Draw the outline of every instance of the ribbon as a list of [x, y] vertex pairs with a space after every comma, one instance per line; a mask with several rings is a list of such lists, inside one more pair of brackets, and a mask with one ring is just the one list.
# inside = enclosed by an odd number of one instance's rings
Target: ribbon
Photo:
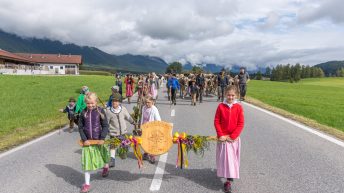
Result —
[[180, 167], [180, 169], [183, 169], [183, 165], [186, 169], [188, 166], [188, 160], [187, 155], [186, 144], [184, 143], [187, 135], [185, 134], [187, 133], [182, 133], [180, 136], [177, 131], [174, 136], [173, 141], [178, 144], [178, 153], [176, 163], [176, 168]]
[[143, 165], [142, 156], [141, 150], [139, 146], [138, 140], [134, 137], [131, 136], [129, 137], [132, 143], [131, 144], [131, 145], [133, 149], [134, 154], [138, 161], [138, 167], [141, 168], [142, 168]]

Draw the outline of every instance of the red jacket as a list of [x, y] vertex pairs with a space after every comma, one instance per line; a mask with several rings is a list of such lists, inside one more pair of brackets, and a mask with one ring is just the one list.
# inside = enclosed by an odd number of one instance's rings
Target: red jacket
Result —
[[233, 104], [231, 108], [226, 104], [222, 103], [217, 108], [214, 120], [214, 124], [216, 129], [217, 135], [219, 137], [226, 135], [229, 135], [231, 139], [235, 140], [240, 135], [242, 130], [244, 126], [244, 116], [243, 109], [241, 105], [237, 103]]

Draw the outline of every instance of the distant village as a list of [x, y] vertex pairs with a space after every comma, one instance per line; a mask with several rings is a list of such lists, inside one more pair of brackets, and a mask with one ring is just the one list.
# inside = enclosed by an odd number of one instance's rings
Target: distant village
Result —
[[82, 63], [82, 55], [76, 55], [48, 54], [44, 54], [22, 53], [13, 53], [0, 49], [0, 74], [6, 74], [29, 75], [38, 75], [42, 74], [47, 75], [79, 75], [79, 68]]

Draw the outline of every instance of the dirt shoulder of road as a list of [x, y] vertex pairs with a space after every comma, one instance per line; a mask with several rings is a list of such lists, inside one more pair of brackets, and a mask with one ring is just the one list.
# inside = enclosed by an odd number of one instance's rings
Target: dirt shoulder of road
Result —
[[279, 108], [271, 106], [256, 99], [251, 97], [247, 97], [245, 101], [246, 102], [278, 114], [282, 116], [293, 120], [313, 128], [322, 132], [330, 135], [343, 141], [344, 141], [344, 132], [335, 128], [331, 127], [321, 124], [314, 120], [306, 118], [302, 116], [293, 114], [289, 112]]

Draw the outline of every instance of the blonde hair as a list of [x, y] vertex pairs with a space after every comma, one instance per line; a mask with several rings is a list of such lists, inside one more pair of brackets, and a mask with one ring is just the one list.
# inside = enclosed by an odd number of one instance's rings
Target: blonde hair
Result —
[[228, 86], [227, 86], [225, 90], [225, 94], [230, 93], [228, 92], [233, 91], [236, 95], [237, 98], [238, 96], [238, 90], [236, 86], [232, 85]]
[[[94, 92], [90, 92], [88, 93], [87, 93], [84, 100], [85, 100], [85, 102], [94, 100], [96, 103], [96, 107], [95, 107], [101, 118], [102, 119], [104, 119], [105, 115], [101, 113], [98, 106], [97, 107], [98, 99], [97, 94]], [[85, 115], [85, 118], [87, 118], [87, 112]], [[86, 111], [88, 112], [89, 110], [87, 107]]]
[[153, 102], [154, 104], [155, 101], [153, 97], [154, 96], [148, 95], [145, 97], [145, 101], [147, 101], [148, 100]]
[[85, 99], [84, 99], [87, 104], [87, 100], [88, 101], [94, 100], [97, 104], [98, 102], [98, 98], [96, 93], [94, 92], [90, 92], [86, 94]]

